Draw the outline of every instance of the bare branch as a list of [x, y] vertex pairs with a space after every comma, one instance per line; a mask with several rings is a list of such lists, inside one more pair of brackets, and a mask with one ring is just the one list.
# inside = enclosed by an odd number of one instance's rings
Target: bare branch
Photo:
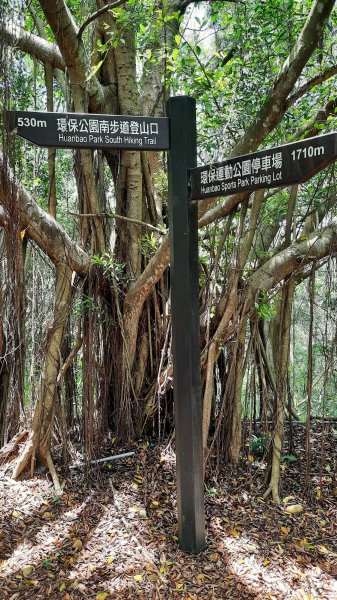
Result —
[[13, 24], [10, 25], [3, 25], [0, 30], [0, 34], [4, 39], [6, 43], [15, 47], [31, 55], [43, 63], [48, 63], [64, 72], [65, 66], [61, 53], [55, 45]]
[[157, 232], [163, 235], [166, 231], [143, 221], [137, 219], [131, 218], [113, 213], [103, 212], [99, 214], [95, 213], [77, 213], [69, 211], [67, 213], [80, 218], [90, 218], [94, 217], [103, 218], [105, 217], [128, 222], [136, 224], [149, 229]]
[[77, 34], [78, 39], [81, 39], [84, 29], [93, 21], [99, 17], [106, 12], [115, 8], [125, 3], [128, 0], [116, 0], [116, 1], [108, 4], [99, 9], [90, 15], [83, 23], [80, 27]]

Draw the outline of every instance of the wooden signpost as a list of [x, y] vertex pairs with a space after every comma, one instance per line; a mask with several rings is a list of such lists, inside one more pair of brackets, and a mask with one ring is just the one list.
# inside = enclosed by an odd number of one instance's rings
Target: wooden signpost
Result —
[[205, 545], [204, 488], [202, 436], [202, 408], [200, 386], [199, 310], [197, 201], [205, 198], [289, 185], [305, 181], [337, 158], [337, 133], [331, 133], [196, 168], [197, 147], [196, 134], [196, 104], [194, 99], [182, 96], [170, 98], [167, 107], [168, 117], [159, 118], [139, 116], [9, 111], [7, 118], [10, 131], [40, 146], [70, 148], [111, 148], [129, 150], [168, 150], [168, 179], [171, 268], [171, 309], [172, 315], [177, 487], [179, 542], [181, 549], [189, 553], [198, 553]]
[[198, 553], [205, 545], [204, 490], [202, 441], [202, 421], [200, 381], [198, 281], [198, 256], [197, 207], [190, 204], [188, 196], [188, 170], [196, 165], [196, 119], [195, 100], [185, 97], [177, 97], [169, 99], [168, 106], [169, 117], [158, 118], [141, 116], [83, 114], [75, 113], [56, 113], [24, 111], [7, 111], [7, 124], [10, 131], [35, 144], [46, 147], [79, 148], [111, 148], [123, 150], [168, 150], [169, 175], [169, 213], [171, 244], [171, 298], [174, 356], [174, 382], [177, 479], [177, 494], [179, 541], [181, 549], [189, 553]]

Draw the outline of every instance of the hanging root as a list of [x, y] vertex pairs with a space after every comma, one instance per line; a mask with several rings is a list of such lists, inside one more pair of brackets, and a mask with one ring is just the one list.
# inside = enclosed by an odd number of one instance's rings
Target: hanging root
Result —
[[51, 475], [54, 486], [55, 492], [55, 494], [59, 496], [62, 495], [63, 491], [60, 485], [59, 479], [56, 470], [49, 450], [48, 450], [45, 457], [49, 471]]

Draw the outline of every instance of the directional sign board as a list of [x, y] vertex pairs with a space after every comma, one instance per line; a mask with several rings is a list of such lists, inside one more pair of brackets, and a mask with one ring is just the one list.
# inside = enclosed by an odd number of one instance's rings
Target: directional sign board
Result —
[[165, 117], [159, 118], [154, 117], [138, 116], [66, 113], [16, 111], [8, 111], [8, 128], [21, 137], [40, 146], [70, 148], [111, 148], [137, 150], [161, 150], [169, 148], [169, 119]]
[[311, 177], [330, 163], [337, 159], [337, 133], [330, 133], [262, 151], [241, 156], [190, 170], [191, 200], [203, 199], [213, 196], [223, 196], [241, 192], [247, 192], [267, 188], [281, 187], [291, 184], [303, 182]]

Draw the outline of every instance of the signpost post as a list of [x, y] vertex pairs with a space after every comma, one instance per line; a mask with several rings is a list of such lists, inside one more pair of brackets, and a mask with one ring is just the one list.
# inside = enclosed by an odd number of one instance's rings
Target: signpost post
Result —
[[172, 326], [176, 459], [178, 522], [180, 546], [182, 550], [191, 553], [198, 553], [205, 545], [204, 486], [202, 436], [202, 411], [200, 381], [200, 349], [199, 332], [200, 326], [199, 309], [198, 214], [197, 203], [190, 203], [188, 185], [188, 170], [196, 164], [197, 154], [196, 127], [196, 107], [194, 99], [187, 97], [173, 97], [168, 100], [168, 113], [170, 120], [170, 151], [168, 157], [168, 177], [171, 284], [171, 304]]

